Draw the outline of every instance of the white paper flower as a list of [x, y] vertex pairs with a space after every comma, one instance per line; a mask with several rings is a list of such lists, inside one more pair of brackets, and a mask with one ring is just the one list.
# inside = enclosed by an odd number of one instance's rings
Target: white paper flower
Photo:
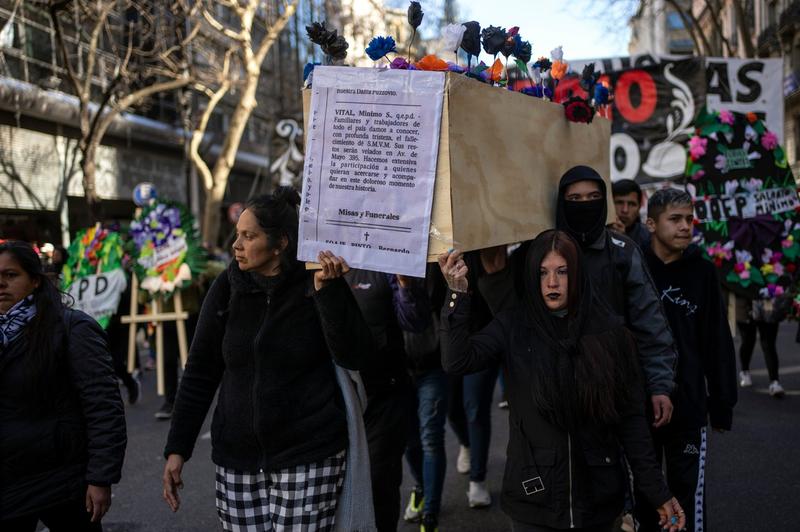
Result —
[[563, 51], [562, 46], [557, 47], [551, 51], [551, 57], [553, 61], [562, 61], [563, 59]]
[[533, 68], [530, 64], [528, 67], [531, 79], [533, 80], [534, 84], [538, 85], [542, 83], [542, 74], [540, 68], [538, 67]]
[[442, 47], [443, 51], [453, 53], [457, 52], [461, 44], [466, 28], [463, 24], [450, 24], [444, 27], [442, 35]]

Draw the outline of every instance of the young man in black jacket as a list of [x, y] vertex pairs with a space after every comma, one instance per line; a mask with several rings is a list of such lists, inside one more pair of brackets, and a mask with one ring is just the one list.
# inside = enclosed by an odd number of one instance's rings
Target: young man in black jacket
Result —
[[[706, 426], [709, 421], [714, 431], [723, 432], [731, 429], [732, 411], [737, 398], [735, 354], [716, 270], [712, 263], [703, 259], [700, 248], [692, 244], [693, 210], [691, 198], [686, 192], [674, 189], [664, 189], [655, 193], [649, 200], [647, 225], [652, 237], [650, 247], [646, 249], [645, 256], [676, 341], [679, 355], [675, 390], [672, 395], [674, 409], [671, 424], [655, 430], [653, 435], [658, 455], [665, 458], [669, 487], [687, 513], [687, 531], [702, 531], [705, 527], [704, 477], [706, 448]], [[648, 517], [654, 510], [638, 497], [636, 515], [639, 522], [649, 522]], [[657, 530], [643, 526], [640, 531]]]

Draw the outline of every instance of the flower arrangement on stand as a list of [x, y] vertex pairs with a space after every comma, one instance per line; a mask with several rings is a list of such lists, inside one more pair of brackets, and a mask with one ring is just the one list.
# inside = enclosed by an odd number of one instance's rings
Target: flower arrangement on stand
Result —
[[695, 240], [704, 250], [706, 258], [714, 263], [720, 271], [720, 279], [731, 291], [752, 299], [794, 299], [798, 284], [797, 266], [800, 255], [800, 197], [784, 151], [777, 138], [755, 114], [745, 115], [724, 110], [719, 112], [702, 112], [695, 122], [695, 133], [687, 144], [686, 188], [695, 203]]

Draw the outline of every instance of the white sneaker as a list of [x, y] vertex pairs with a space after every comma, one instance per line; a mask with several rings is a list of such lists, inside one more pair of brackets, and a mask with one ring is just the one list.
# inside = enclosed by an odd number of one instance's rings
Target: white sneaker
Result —
[[485, 482], [476, 482], [470, 481], [469, 490], [467, 494], [470, 508], [481, 508], [491, 506], [491, 496], [487, 488]]
[[785, 394], [784, 389], [779, 382], [780, 381], [775, 380], [770, 383], [769, 388], [769, 394], [774, 397], [778, 398], [782, 398]]
[[464, 446], [460, 446], [459, 455], [458, 453], [456, 468], [459, 474], [468, 474], [470, 471], [471, 465], [470, 467], [471, 460], [470, 449]]
[[749, 371], [741, 371], [739, 372], [740, 380], [740, 387], [744, 388], [752, 386], [752, 379]]

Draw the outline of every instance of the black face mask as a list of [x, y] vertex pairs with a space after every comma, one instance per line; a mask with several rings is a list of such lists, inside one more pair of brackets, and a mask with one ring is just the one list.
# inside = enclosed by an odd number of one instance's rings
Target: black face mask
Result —
[[565, 218], [570, 231], [580, 244], [589, 244], [594, 242], [600, 235], [605, 225], [605, 220], [603, 219], [605, 199], [597, 199], [599, 200], [581, 201], [572, 201], [566, 200], [563, 202]]

